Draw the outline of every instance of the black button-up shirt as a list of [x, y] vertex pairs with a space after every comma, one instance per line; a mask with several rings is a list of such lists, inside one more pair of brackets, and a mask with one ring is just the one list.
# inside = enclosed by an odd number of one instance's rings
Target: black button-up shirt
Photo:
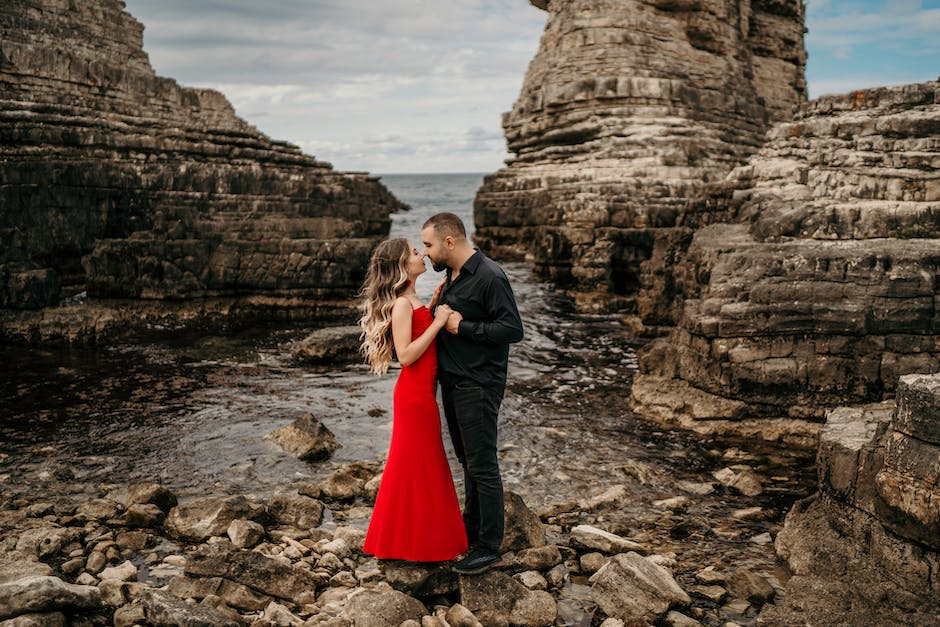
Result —
[[452, 281], [450, 268], [446, 272], [446, 280], [438, 302], [447, 305], [463, 316], [456, 335], [444, 330], [439, 333], [437, 342], [439, 378], [446, 383], [467, 379], [490, 389], [504, 390], [507, 376], [509, 345], [523, 339], [523, 326], [509, 281], [503, 270], [494, 262], [477, 250], [462, 267], [456, 279]]

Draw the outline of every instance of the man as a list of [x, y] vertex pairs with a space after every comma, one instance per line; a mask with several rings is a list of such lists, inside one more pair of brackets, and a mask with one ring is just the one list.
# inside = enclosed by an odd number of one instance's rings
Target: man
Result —
[[440, 213], [431, 217], [423, 226], [422, 235], [426, 256], [430, 258], [436, 271], [447, 271], [438, 301], [454, 310], [438, 340], [438, 376], [441, 386], [444, 412], [456, 454], [464, 470], [466, 499], [463, 517], [470, 547], [468, 554], [454, 565], [454, 571], [463, 574], [477, 574], [500, 564], [504, 521], [503, 491], [497, 456], [497, 419], [507, 379], [509, 345], [523, 339], [523, 328], [511, 287], [503, 269], [469, 244], [463, 222], [453, 213]]

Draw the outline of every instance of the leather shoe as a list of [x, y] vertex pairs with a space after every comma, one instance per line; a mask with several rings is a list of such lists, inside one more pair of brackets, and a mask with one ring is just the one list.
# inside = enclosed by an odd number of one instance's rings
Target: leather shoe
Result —
[[491, 568], [505, 565], [499, 553], [478, 547], [475, 547], [468, 552], [467, 556], [455, 563], [452, 569], [456, 573], [468, 575], [480, 574]]

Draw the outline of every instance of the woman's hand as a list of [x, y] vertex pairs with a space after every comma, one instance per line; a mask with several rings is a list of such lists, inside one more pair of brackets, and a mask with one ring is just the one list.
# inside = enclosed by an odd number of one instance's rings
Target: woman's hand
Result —
[[445, 283], [446, 279], [442, 279], [441, 283], [436, 288], [430, 301], [427, 305], [428, 309], [433, 309], [437, 304], [443, 287]]
[[438, 305], [435, 311], [435, 319], [434, 321], [438, 328], [443, 328], [446, 324], [452, 313], [452, 309], [446, 304]]

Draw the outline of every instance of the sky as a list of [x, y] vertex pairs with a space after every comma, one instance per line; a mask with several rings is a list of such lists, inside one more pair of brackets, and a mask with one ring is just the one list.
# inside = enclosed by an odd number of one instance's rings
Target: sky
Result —
[[[286, 140], [340, 170], [380, 173], [493, 172], [508, 158], [501, 126], [502, 113], [509, 110], [519, 94], [526, 68], [536, 52], [547, 14], [522, 0], [244, 0], [125, 0], [128, 10], [145, 25], [144, 46], [157, 73], [187, 86], [216, 88], [227, 96], [240, 116], [272, 138]], [[807, 77], [810, 97], [876, 86], [935, 80], [940, 76], [940, 0], [807, 0]]]

